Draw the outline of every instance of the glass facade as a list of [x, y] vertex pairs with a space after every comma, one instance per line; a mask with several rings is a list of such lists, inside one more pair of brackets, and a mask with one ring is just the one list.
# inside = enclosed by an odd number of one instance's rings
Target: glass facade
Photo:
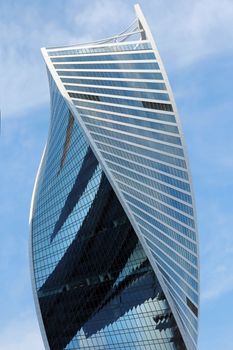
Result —
[[47, 145], [40, 170], [33, 200], [31, 222], [33, 279], [35, 284], [34, 292], [49, 348], [53, 350], [68, 349], [191, 349], [196, 349], [198, 321], [199, 284], [198, 249], [193, 198], [188, 167], [178, 117], [162, 64], [154, 44], [147, 39], [148, 31], [144, 17], [139, 11], [133, 32], [141, 38], [133, 41], [110, 40], [83, 47], [45, 49], [43, 54], [47, 63], [51, 98], [51, 122]]

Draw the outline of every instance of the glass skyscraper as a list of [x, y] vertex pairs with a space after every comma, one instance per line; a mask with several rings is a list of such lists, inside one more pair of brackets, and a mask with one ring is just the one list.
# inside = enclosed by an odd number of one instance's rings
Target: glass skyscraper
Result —
[[35, 183], [30, 216], [30, 253], [33, 290], [38, 317], [45, 348], [53, 350], [72, 349], [181, 350], [193, 350], [197, 347], [199, 290], [199, 267], [198, 244], [193, 193], [186, 151], [177, 110], [167, 76], [148, 25], [138, 5], [135, 5], [136, 19], [125, 32], [105, 40], [67, 47], [42, 49], [48, 72], [51, 100], [51, 120], [48, 138]]

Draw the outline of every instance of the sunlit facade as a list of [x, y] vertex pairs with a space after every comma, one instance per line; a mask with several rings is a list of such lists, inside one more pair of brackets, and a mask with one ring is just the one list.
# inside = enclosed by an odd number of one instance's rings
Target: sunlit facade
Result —
[[41, 331], [46, 349], [56, 350], [69, 349], [124, 349], [193, 350], [197, 348], [199, 289], [199, 267], [198, 242], [193, 194], [189, 168], [179, 118], [168, 79], [148, 25], [138, 5], [135, 5], [136, 19], [126, 31], [106, 40], [67, 47], [42, 49], [48, 72], [51, 101], [51, 120], [48, 138], [35, 183], [30, 216], [30, 251], [33, 291]]

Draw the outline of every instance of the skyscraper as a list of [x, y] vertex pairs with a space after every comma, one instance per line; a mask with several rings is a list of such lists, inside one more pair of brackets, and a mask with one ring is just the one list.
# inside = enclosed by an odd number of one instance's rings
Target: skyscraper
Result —
[[30, 216], [31, 235], [30, 252], [33, 290], [38, 317], [45, 347], [52, 350], [69, 349], [185, 349], [194, 350], [197, 345], [199, 290], [199, 258], [193, 193], [186, 151], [177, 110], [167, 76], [148, 25], [138, 5], [135, 5], [136, 19], [124, 33], [101, 41], [67, 47], [42, 49], [48, 72], [51, 100], [51, 120], [48, 138], [35, 183]]

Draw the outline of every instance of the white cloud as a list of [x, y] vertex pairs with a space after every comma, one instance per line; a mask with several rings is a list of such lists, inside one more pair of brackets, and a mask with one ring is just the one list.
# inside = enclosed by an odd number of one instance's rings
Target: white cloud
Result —
[[122, 31], [135, 19], [134, 10], [132, 6], [128, 3], [121, 0], [116, 1], [96, 0], [98, 1], [93, 1], [86, 4], [82, 11], [78, 11], [78, 6], [73, 3], [74, 6], [72, 8], [75, 14], [75, 20], [78, 27], [85, 28], [86, 33], [89, 33], [89, 40], [97, 39], [103, 39], [111, 36], [117, 34]]
[[[17, 3], [4, 9], [0, 29], [1, 53], [0, 57], [1, 81], [1, 107], [5, 115], [21, 115], [24, 110], [46, 102], [49, 98], [45, 70], [39, 48], [43, 46], [66, 45], [70, 43], [84, 42], [109, 36], [125, 29], [134, 16], [133, 6], [134, 1], [127, 2], [120, 0], [115, 1], [98, 0], [87, 3], [82, 1], [70, 1], [69, 6], [57, 7], [52, 11], [52, 5], [40, 6], [26, 1], [22, 9]], [[233, 40], [232, 24], [233, 20], [233, 8], [231, 0], [199, 0], [195, 1], [189, 0], [148, 2], [144, 0], [141, 4], [147, 18], [157, 39], [163, 55], [173, 69], [187, 65], [206, 57], [229, 51]]]
[[52, 18], [48, 21], [44, 20], [40, 13], [32, 5], [28, 5], [23, 9], [24, 13], [18, 9], [19, 12], [8, 17], [7, 16], [0, 22], [0, 38], [1, 46], [0, 65], [1, 87], [1, 108], [4, 116], [20, 116], [25, 110], [41, 104], [49, 100], [48, 86], [45, 67], [40, 50], [41, 46], [53, 46], [56, 44], [68, 44], [74, 40], [72, 31], [68, 28], [64, 28], [61, 22], [56, 18]]
[[206, 58], [211, 55], [220, 55], [226, 52], [232, 52], [233, 50], [230, 44], [233, 40], [233, 31], [232, 27], [233, 17], [233, 8], [231, 0], [224, 0], [220, 1], [214, 0], [188, 0], [172, 1], [160, 1], [155, 4], [151, 2], [148, 4], [151, 10], [148, 14], [153, 13], [150, 18], [151, 25], [156, 38], [158, 38], [159, 46], [168, 58], [169, 62], [173, 68], [180, 68]]

